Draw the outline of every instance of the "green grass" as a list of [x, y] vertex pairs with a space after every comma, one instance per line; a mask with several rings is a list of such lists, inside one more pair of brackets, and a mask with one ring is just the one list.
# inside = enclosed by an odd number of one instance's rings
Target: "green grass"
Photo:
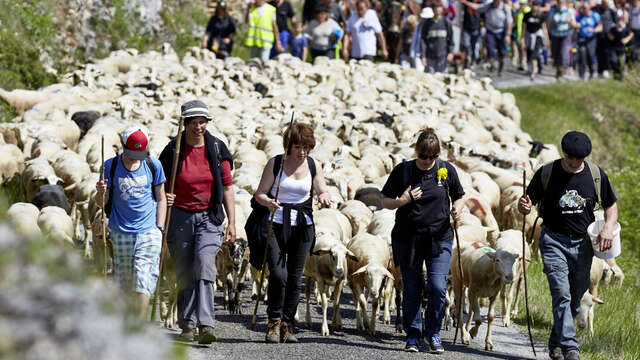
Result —
[[[586, 331], [578, 334], [584, 359], [640, 359], [640, 340], [637, 335], [640, 328], [640, 292], [638, 288], [640, 265], [640, 221], [634, 206], [640, 202], [640, 190], [637, 186], [640, 180], [640, 161], [637, 157], [640, 147], [640, 89], [635, 81], [621, 82], [602, 80], [589, 83], [566, 83], [527, 87], [507, 90], [515, 95], [522, 114], [522, 129], [530, 134], [534, 139], [560, 146], [560, 139], [566, 131], [573, 130], [585, 131], [591, 138], [593, 145], [592, 160], [601, 165], [608, 175], [618, 198], [619, 220], [622, 226], [623, 254], [616, 259], [627, 277], [622, 288], [600, 286], [599, 295], [606, 303], [596, 307], [594, 324], [595, 336], [591, 337]], [[528, 270], [530, 309], [536, 338], [546, 344], [552, 323], [551, 300], [547, 282], [540, 262], [534, 262]], [[515, 323], [526, 326], [523, 306]]]

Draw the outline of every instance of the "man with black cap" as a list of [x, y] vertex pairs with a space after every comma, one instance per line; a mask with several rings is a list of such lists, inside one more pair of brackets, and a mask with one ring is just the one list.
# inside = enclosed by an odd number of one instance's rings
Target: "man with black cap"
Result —
[[[149, 157], [148, 150], [149, 138], [145, 128], [138, 126], [133, 126], [126, 129], [122, 135], [123, 153], [104, 162], [105, 179], [98, 181], [96, 188], [98, 194], [105, 194], [105, 211], [108, 215], [113, 251], [114, 273], [124, 291], [134, 291], [137, 296], [136, 301], [138, 316], [143, 320], [146, 316], [150, 296], [154, 293], [159, 271], [159, 262], [162, 243], [162, 234], [166, 212], [166, 201], [164, 188], [165, 178], [162, 166], [157, 159]], [[98, 205], [102, 204], [102, 196], [97, 196]]]
[[543, 229], [540, 236], [539, 247], [552, 298], [553, 314], [553, 325], [548, 343], [551, 359], [559, 359], [574, 360], [579, 359], [579, 347], [574, 326], [574, 319], [577, 314], [582, 296], [590, 286], [590, 270], [594, 251], [587, 232], [587, 226], [595, 220], [594, 211], [595, 203], [599, 202], [604, 211], [605, 226], [598, 236], [600, 251], [605, 251], [611, 247], [613, 238], [613, 230], [618, 218], [618, 214], [615, 195], [605, 172], [596, 165], [584, 160], [591, 153], [591, 143], [589, 137], [582, 132], [572, 131], [564, 135], [561, 143], [564, 157], [540, 168], [534, 175], [530, 183], [525, 197], [521, 197], [518, 206], [520, 213], [529, 214], [532, 204], [539, 204], [539, 212], [543, 220]]
[[[231, 172], [233, 161], [226, 145], [206, 130], [207, 123], [212, 119], [206, 106], [201, 100], [192, 100], [182, 105], [181, 112], [185, 124], [177, 167], [174, 193], [167, 193], [167, 205], [173, 207], [167, 235], [167, 245], [174, 261], [178, 285], [178, 324], [182, 330], [180, 339], [184, 341], [194, 340], [196, 327], [199, 327], [198, 343], [209, 344], [216, 339], [213, 332], [214, 320], [214, 284], [216, 280], [216, 256], [222, 244], [223, 236], [223, 223], [226, 213], [228, 224], [224, 234], [224, 241], [235, 242], [235, 200]], [[166, 172], [170, 174], [176, 149], [176, 139], [172, 139], [161, 153], [160, 160]]]

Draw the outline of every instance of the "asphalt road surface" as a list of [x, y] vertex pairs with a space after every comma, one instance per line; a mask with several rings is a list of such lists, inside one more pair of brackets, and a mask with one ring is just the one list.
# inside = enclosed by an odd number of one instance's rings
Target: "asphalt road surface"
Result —
[[[209, 347], [200, 346], [196, 343], [186, 345], [189, 359], [198, 360], [221, 359], [365, 359], [441, 359], [445, 360], [488, 359], [535, 359], [530, 346], [528, 336], [513, 325], [508, 328], [502, 326], [498, 313], [492, 331], [495, 352], [484, 351], [484, 340], [486, 332], [486, 308], [482, 310], [484, 320], [477, 337], [472, 340], [470, 345], [459, 345], [460, 333], [457, 346], [452, 344], [454, 333], [453, 329], [441, 332], [445, 353], [436, 355], [425, 353], [407, 353], [403, 351], [405, 343], [404, 334], [396, 333], [394, 323], [396, 317], [392, 313], [392, 325], [384, 325], [380, 319], [376, 325], [376, 336], [372, 337], [356, 330], [354, 318], [355, 312], [349, 287], [345, 286], [341, 302], [341, 308], [343, 323], [342, 332], [325, 337], [320, 335], [321, 319], [321, 307], [314, 304], [315, 296], [311, 295], [312, 328], [308, 329], [300, 322], [296, 334], [299, 340], [299, 344], [268, 344], [264, 342], [266, 327], [266, 306], [261, 303], [258, 312], [258, 321], [254, 331], [250, 330], [251, 316], [254, 304], [250, 299], [248, 290], [243, 295], [243, 313], [234, 315], [223, 309], [221, 296], [216, 296], [216, 321], [215, 332], [218, 340]], [[547, 359], [547, 351], [542, 344], [536, 343], [537, 359]], [[304, 322], [305, 306], [304, 290], [298, 307], [300, 319]], [[172, 340], [179, 334], [179, 329], [167, 329], [167, 336]], [[329, 325], [331, 320], [332, 308], [330, 303], [328, 313]]]

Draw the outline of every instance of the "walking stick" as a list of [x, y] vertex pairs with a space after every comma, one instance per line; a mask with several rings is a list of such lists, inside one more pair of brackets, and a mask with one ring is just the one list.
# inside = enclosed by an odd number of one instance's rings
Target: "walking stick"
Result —
[[[463, 274], [461, 262], [461, 255], [457, 221], [454, 217], [454, 230], [456, 241], [458, 260], [458, 268], [460, 275], [460, 285], [459, 289], [460, 299], [464, 299], [463, 288]], [[458, 329], [462, 323], [462, 310], [461, 306], [463, 301], [458, 301], [457, 308], [457, 314], [459, 317], [459, 319], [455, 319], [459, 322], [456, 325], [453, 342], [454, 346], [456, 344], [458, 332]]]
[[[102, 238], [104, 249], [103, 266], [103, 275], [106, 279], [107, 273], [107, 250], [106, 239], [105, 206], [105, 193], [102, 193], [102, 207], [101, 205], [102, 213], [101, 222], [102, 234]], [[104, 134], [101, 139], [101, 159], [102, 163], [101, 170], [101, 180], [105, 180], [105, 172], [104, 165], [105, 161], [104, 156]]]
[[[528, 333], [532, 349], [534, 356], [537, 356], [536, 353], [531, 331], [531, 322], [529, 313], [528, 292], [527, 280], [526, 271], [526, 254], [525, 250], [526, 244], [526, 233], [525, 229], [526, 223], [526, 214], [523, 215], [522, 236], [522, 255], [523, 253], [522, 262], [523, 271], [525, 294], [525, 303], [527, 323]], [[523, 197], [526, 197], [526, 170], [523, 169]], [[535, 230], [535, 223], [534, 228]]]
[[[250, 329], [253, 330], [255, 326], [257, 317], [257, 311], [259, 306], [264, 278], [264, 273], [266, 265], [267, 260], [267, 256], [269, 245], [272, 235], [272, 226], [276, 210], [271, 211], [271, 217], [269, 223], [268, 231], [261, 269], [260, 274], [260, 279], [256, 301], [253, 313], [251, 322]], [[281, 166], [278, 175], [278, 179], [276, 189], [275, 200], [277, 201], [279, 195], [281, 176], [283, 171], [284, 163], [287, 153], [289, 144], [285, 144], [285, 151], [283, 155], [282, 160]], [[292, 112], [291, 118], [289, 126], [293, 124], [294, 117], [294, 113]]]
[[[163, 267], [168, 229], [170, 223], [171, 211], [172, 207], [167, 207], [166, 212], [164, 231], [162, 235], [162, 243], [159, 267], [159, 273], [152, 303], [152, 308], [151, 321], [155, 319], [157, 300], [160, 286], [160, 282], [163, 275]], [[178, 160], [180, 156], [180, 149], [182, 137], [182, 131], [184, 118], [181, 116], [179, 121], [178, 130], [176, 141], [176, 146], [172, 166], [168, 193], [173, 193], [175, 185], [175, 181], [177, 170]]]

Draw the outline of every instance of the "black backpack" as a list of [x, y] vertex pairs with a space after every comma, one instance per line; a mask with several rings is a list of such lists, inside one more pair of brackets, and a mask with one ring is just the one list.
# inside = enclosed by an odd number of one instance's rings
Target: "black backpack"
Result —
[[[114, 187], [113, 180], [115, 176], [115, 172], [117, 167], [120, 155], [116, 155], [112, 163], [109, 174], [109, 183], [110, 183], [108, 196], [107, 201], [104, 207], [107, 217], [111, 217], [112, 205], [113, 191]], [[151, 183], [152, 185], [152, 191], [151, 191], [154, 201], [156, 200], [155, 193], [153, 187], [153, 181], [156, 175], [156, 169], [154, 165], [149, 156], [147, 156], [144, 160], [151, 171], [152, 175]]]

